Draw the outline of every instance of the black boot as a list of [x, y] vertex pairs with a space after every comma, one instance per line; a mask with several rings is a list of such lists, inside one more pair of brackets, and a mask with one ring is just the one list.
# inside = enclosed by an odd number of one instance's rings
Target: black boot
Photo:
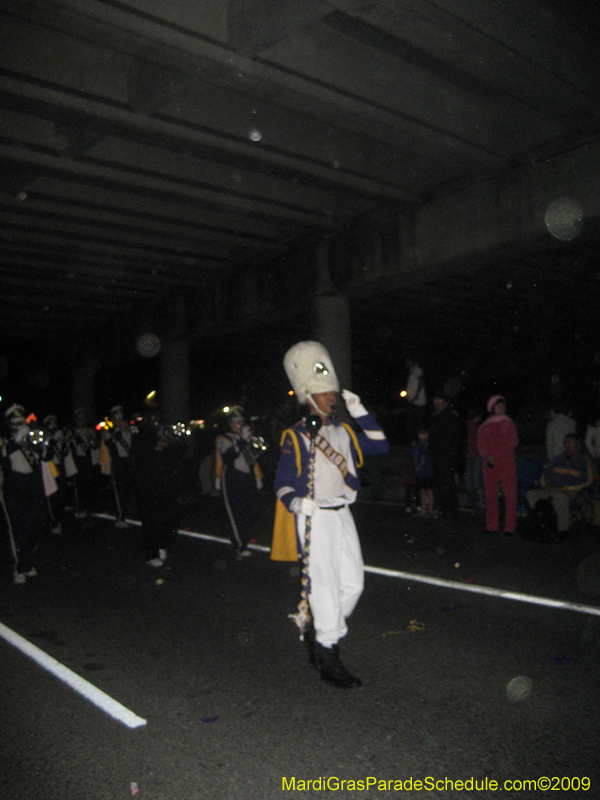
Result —
[[337, 644], [333, 645], [331, 648], [327, 648], [315, 641], [314, 654], [315, 658], [314, 662], [323, 679], [332, 684], [340, 688], [356, 688], [362, 686], [362, 682], [348, 672], [341, 661], [339, 654], [339, 648]]
[[320, 671], [320, 665], [317, 650], [318, 646], [316, 642], [316, 635], [314, 627], [312, 623], [304, 630], [304, 640], [309, 656], [311, 664]]

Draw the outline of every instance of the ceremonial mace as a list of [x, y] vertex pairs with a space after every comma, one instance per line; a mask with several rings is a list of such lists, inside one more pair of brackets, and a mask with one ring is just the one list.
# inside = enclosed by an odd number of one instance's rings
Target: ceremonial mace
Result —
[[[311, 590], [309, 572], [310, 541], [312, 521], [312, 516], [305, 516], [305, 531], [302, 563], [301, 586], [301, 597], [298, 607], [298, 611], [294, 614], [289, 614], [288, 617], [294, 621], [300, 631], [299, 640], [304, 641], [305, 632], [311, 622], [311, 618], [308, 597]], [[321, 417], [315, 413], [307, 417], [305, 423], [310, 439], [308, 470], [307, 498], [313, 499], [314, 489], [315, 440], [322, 423]]]

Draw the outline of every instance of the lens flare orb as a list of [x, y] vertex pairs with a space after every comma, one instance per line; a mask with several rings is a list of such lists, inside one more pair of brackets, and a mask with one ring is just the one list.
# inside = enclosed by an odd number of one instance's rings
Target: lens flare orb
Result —
[[152, 333], [144, 333], [137, 337], [135, 341], [135, 348], [138, 354], [145, 358], [151, 358], [157, 355], [161, 348], [161, 343], [159, 337]]
[[513, 703], [522, 702], [528, 699], [531, 694], [533, 687], [533, 682], [529, 677], [521, 675], [514, 678], [508, 684], [506, 692], [508, 700]]
[[573, 199], [569, 197], [561, 197], [551, 203], [546, 212], [544, 218], [546, 226], [551, 235], [562, 241], [571, 241], [579, 236], [582, 230], [584, 213], [582, 209], [578, 203]]

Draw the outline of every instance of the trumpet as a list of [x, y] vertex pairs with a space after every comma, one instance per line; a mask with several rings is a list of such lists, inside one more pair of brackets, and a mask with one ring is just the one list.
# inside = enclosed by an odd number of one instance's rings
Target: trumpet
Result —
[[257, 454], [264, 453], [268, 449], [268, 445], [266, 444], [265, 439], [261, 436], [255, 435], [253, 434], [248, 437], [248, 441], [251, 447], [252, 448], [257, 451]]
[[185, 423], [179, 422], [170, 426], [173, 435], [177, 437], [181, 437], [191, 435], [191, 430], [187, 427]]
[[30, 429], [27, 435], [26, 441], [29, 447], [36, 452], [41, 453], [48, 447], [49, 443], [46, 431], [40, 428], [33, 428], [35, 429]]
[[158, 433], [160, 438], [169, 442], [173, 442], [186, 436], [191, 435], [191, 429], [187, 427], [185, 423], [180, 422], [169, 425], [161, 426]]

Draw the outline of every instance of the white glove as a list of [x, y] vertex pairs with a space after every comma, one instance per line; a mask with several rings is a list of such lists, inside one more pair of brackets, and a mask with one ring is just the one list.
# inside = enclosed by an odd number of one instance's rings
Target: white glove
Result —
[[248, 441], [252, 433], [252, 428], [248, 425], [244, 425], [242, 428], [240, 433], [242, 438], [247, 441]]
[[290, 510], [296, 514], [303, 514], [309, 517], [313, 515], [317, 507], [317, 505], [315, 501], [307, 497], [302, 498], [296, 497], [290, 502]]
[[358, 418], [369, 414], [362, 404], [359, 396], [344, 388], [341, 393], [346, 405], [349, 414], [354, 418]]

